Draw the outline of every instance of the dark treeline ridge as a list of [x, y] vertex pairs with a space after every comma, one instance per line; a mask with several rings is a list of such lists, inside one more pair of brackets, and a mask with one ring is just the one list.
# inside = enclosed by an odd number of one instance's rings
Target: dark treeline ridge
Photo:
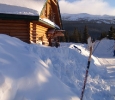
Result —
[[62, 21], [63, 25], [63, 29], [66, 31], [64, 32], [65, 36], [64, 37], [60, 37], [60, 41], [68, 42], [83, 43], [87, 43], [87, 40], [89, 34], [93, 39], [98, 40], [99, 40], [106, 37], [110, 39], [115, 39], [115, 24], [111, 24], [99, 23], [86, 22], [72, 21]]

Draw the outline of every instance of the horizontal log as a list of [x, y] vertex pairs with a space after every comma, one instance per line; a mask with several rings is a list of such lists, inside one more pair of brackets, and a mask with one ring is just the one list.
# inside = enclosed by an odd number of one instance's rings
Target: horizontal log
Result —
[[42, 41], [45, 43], [50, 43], [47, 41]]
[[47, 32], [47, 30], [37, 29], [36, 28], [37, 31], [46, 32]]
[[47, 41], [48, 43], [48, 38], [47, 40], [43, 40], [43, 41]]
[[0, 25], [0, 29], [29, 29], [29, 27], [25, 27], [21, 26], [19, 27], [15, 27], [11, 25], [9, 26], [5, 26], [7, 27], [1, 26]]
[[30, 21], [30, 24], [39, 24], [39, 22], [37, 21]]
[[30, 35], [36, 35], [38, 33], [34, 32], [30, 32]]
[[36, 35], [30, 35], [30, 37], [42, 37], [44, 36]]
[[[22, 39], [29, 39], [29, 36], [15, 36], [16, 37]], [[13, 37], [14, 37], [14, 36], [13, 36]]]
[[9, 29], [11, 33], [12, 32], [23, 32], [28, 33], [30, 31], [27, 29]]
[[34, 27], [32, 26], [36, 27], [34, 26], [41, 28], [46, 29], [48, 29], [40, 24], [39, 25], [37, 24], [31, 24], [30, 22], [30, 27]]
[[39, 38], [43, 37], [39, 35], [37, 36], [35, 37], [37, 38]]
[[29, 32], [13, 32], [6, 30], [4, 31], [0, 31], [0, 33], [5, 33], [6, 35], [6, 33], [14, 35], [19, 35], [17, 34], [22, 35], [29, 35]]
[[0, 30], [0, 33], [4, 33], [15, 34], [29, 34], [29, 32], [25, 30]]
[[43, 35], [47, 33], [37, 31], [35, 32], [31, 32], [30, 30], [30, 34], [43, 34]]
[[34, 37], [30, 37], [30, 40], [36, 40], [36, 37], [32, 38]]
[[45, 29], [48, 29], [40, 24], [38, 25], [37, 26], [37, 27]]
[[48, 41], [48, 38], [44, 37], [43, 38], [43, 39], [47, 39]]
[[30, 31], [30, 34], [34, 33], [39, 34], [46, 34], [48, 32], [42, 31]]
[[43, 37], [43, 39], [49, 39], [47, 37]]
[[31, 38], [30, 36], [30, 40], [36, 40], [36, 38]]
[[43, 33], [34, 32], [30, 32], [30, 35], [36, 35], [40, 34], [43, 35]]
[[44, 34], [43, 38], [47, 38], [47, 36], [48, 35]]
[[43, 39], [49, 39], [47, 37], [43, 37]]
[[36, 39], [30, 39], [30, 41], [34, 42], [35, 43], [36, 43]]
[[20, 23], [16, 24], [18, 23], [0, 23], [0, 27], [3, 26], [8, 26], [6, 27], [10, 26], [21, 27], [19, 26], [26, 27], [28, 26], [28, 24], [24, 24]]
[[47, 30], [47, 28], [35, 26], [32, 25], [32, 27], [30, 24], [30, 28], [37, 28], [45, 30]]
[[29, 36], [40, 36], [40, 37], [44, 35], [42, 34], [34, 34]]
[[36, 36], [30, 36], [30, 38], [36, 38]]
[[17, 36], [29, 36], [29, 34], [27, 33], [10, 33], [10, 35]]
[[29, 21], [16, 20], [0, 20], [0, 23], [29, 23]]
[[31, 35], [42, 35], [42, 36], [46, 33], [36, 32], [30, 32]]
[[48, 41], [48, 38], [43, 38], [43, 41]]
[[47, 29], [43, 29], [38, 27], [30, 27], [30, 30], [38, 30], [47, 31]]

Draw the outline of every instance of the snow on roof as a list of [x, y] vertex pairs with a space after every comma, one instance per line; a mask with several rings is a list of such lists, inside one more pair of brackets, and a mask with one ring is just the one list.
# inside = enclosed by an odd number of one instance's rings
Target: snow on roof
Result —
[[0, 13], [13, 14], [29, 15], [39, 15], [40, 14], [43, 7], [46, 1], [47, 0], [20, 0], [22, 1], [18, 0], [0, 0]]
[[42, 19], [40, 18], [42, 20], [45, 22], [46, 22], [55, 27], [59, 29], [60, 29], [60, 27], [50, 20], [45, 18]]

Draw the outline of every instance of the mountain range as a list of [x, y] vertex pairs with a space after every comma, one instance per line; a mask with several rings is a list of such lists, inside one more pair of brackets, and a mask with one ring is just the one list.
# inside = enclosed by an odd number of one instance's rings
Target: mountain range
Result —
[[64, 28], [69, 33], [71, 34], [74, 30], [76, 28], [82, 33], [83, 33], [84, 27], [87, 26], [88, 28], [88, 33], [92, 36], [96, 38], [98, 38], [101, 34], [102, 32], [106, 32], [106, 34], [109, 30], [111, 26], [115, 27], [115, 16], [105, 15], [93, 15], [85, 13], [74, 14], [70, 14], [64, 13], [65, 14], [61, 14], [62, 22], [63, 26], [63, 30]]
[[85, 13], [73, 14], [69, 14], [63, 13], [65, 14], [61, 14], [62, 20], [71, 21], [89, 21], [99, 23], [113, 24], [115, 24], [115, 16], [105, 15], [93, 15]]

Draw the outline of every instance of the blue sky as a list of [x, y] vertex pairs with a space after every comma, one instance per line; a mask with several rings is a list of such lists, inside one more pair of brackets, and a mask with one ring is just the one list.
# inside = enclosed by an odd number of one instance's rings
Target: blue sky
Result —
[[[106, 2], [111, 6], [115, 7], [115, 0], [100, 0]], [[65, 0], [71, 2], [78, 1], [82, 1], [80, 0]], [[89, 0], [89, 1], [90, 1], [91, 0]]]
[[115, 0], [59, 0], [59, 4], [61, 13], [68, 13], [72, 14], [81, 13], [87, 13], [95, 15], [103, 15], [105, 14], [110, 15], [114, 15], [115, 17]]
[[109, 3], [107, 4], [111, 4], [109, 5], [115, 7], [115, 0], [103, 0]]

